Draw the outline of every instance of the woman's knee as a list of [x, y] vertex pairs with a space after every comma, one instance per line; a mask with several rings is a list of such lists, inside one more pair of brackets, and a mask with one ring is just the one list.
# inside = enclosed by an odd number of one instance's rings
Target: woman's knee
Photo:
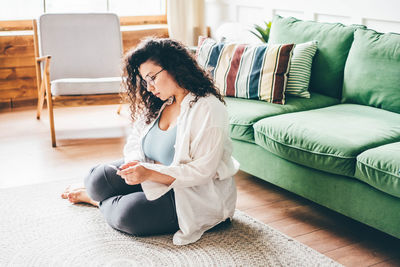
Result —
[[142, 224], [140, 219], [134, 214], [136, 213], [131, 210], [122, 210], [115, 214], [112, 220], [111, 226], [116, 229], [129, 234], [136, 236], [142, 236], [146, 235], [146, 233]]
[[115, 229], [119, 230], [126, 233], [137, 236], [143, 236], [147, 234], [148, 230], [148, 221], [146, 218], [149, 211], [146, 209], [147, 205], [146, 204], [147, 200], [145, 197], [143, 192], [138, 192], [123, 196], [118, 196], [105, 200], [100, 207], [100, 209], [105, 217], [109, 225]]
[[108, 222], [113, 228], [137, 236], [144, 236], [162, 233], [176, 232], [178, 228], [175, 211], [169, 204], [169, 199], [161, 199], [149, 202], [146, 198], [143, 192], [138, 192], [125, 196], [119, 196], [113, 199], [107, 199], [102, 207], [100, 207]]

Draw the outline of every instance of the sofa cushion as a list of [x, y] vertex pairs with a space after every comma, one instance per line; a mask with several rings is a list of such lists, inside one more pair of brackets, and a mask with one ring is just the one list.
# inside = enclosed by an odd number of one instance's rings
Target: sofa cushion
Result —
[[249, 142], [254, 142], [254, 135], [253, 124], [259, 120], [266, 117], [273, 116], [290, 112], [300, 111], [324, 107], [340, 103], [337, 99], [319, 94], [313, 92], [310, 99], [301, 98], [290, 96], [286, 97], [287, 101], [285, 105], [279, 105], [261, 101], [229, 97], [225, 97], [225, 101], [227, 102], [227, 106], [230, 122], [230, 133], [232, 138]]
[[255, 45], [232, 43], [217, 43], [213, 40], [208, 38], [204, 40], [200, 38], [199, 48], [197, 54], [197, 62], [206, 69], [210, 69], [211, 73], [216, 85], [223, 95], [243, 98], [264, 100], [271, 103], [284, 104], [285, 100], [285, 92], [287, 81], [287, 76], [289, 69], [294, 44], [273, 45], [269, 44], [259, 44]]
[[348, 103], [355, 103], [372, 106], [395, 112], [400, 113], [400, 34], [390, 33], [382, 34], [371, 30], [357, 29], [354, 35], [354, 41], [349, 53], [345, 68], [344, 76], [343, 95], [343, 102]]
[[344, 68], [347, 56], [353, 40], [353, 35], [355, 27], [345, 26], [339, 23], [323, 23], [311, 21], [304, 21], [296, 19], [292, 17], [284, 18], [276, 15], [273, 19], [269, 40], [270, 43], [293, 43], [298, 44], [314, 40], [318, 41], [318, 49], [314, 57], [311, 74], [310, 83], [310, 91], [316, 92], [341, 99], [340, 98], [342, 89]]
[[285, 95], [296, 95], [294, 96], [309, 98], [310, 94], [308, 90], [312, 66], [313, 58], [317, 50], [317, 41], [311, 41], [304, 43], [300, 44], [296, 44], [293, 53], [289, 70], [287, 86], [286, 85]]
[[370, 149], [357, 156], [357, 165], [355, 177], [365, 182], [382, 191], [397, 197], [400, 197], [400, 142], [397, 142]]
[[281, 115], [263, 119], [254, 124], [255, 136], [255, 143], [260, 145], [269, 151], [283, 158], [306, 166], [336, 174], [354, 176], [357, 155], [368, 149], [400, 140], [400, 118], [398, 114], [371, 107], [352, 104], [339, 104], [330, 107]]

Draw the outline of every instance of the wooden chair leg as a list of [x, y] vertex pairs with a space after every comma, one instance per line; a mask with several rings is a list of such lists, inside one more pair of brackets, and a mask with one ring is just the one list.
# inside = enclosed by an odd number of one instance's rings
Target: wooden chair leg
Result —
[[46, 93], [46, 97], [49, 115], [50, 130], [51, 134], [52, 147], [56, 147], [56, 141], [55, 130], [54, 121], [53, 104], [51, 90], [50, 77], [49, 72], [50, 62], [50, 58], [47, 59], [45, 63], [45, 73], [43, 81]]
[[56, 139], [55, 132], [54, 119], [53, 106], [51, 98], [51, 94], [47, 94], [47, 102], [49, 115], [50, 129], [51, 135], [52, 147], [56, 147]]
[[45, 96], [45, 87], [43, 82], [42, 82], [39, 90], [38, 91], [38, 97], [37, 112], [37, 116], [36, 116], [39, 121], [40, 118], [42, 109], [43, 109], [44, 102]]
[[122, 108], [122, 104], [120, 104], [117, 110], [117, 113], [119, 116]]

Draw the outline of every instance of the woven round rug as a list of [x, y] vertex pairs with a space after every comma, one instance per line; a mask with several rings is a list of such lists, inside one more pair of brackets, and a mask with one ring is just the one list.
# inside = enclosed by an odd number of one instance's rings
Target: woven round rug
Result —
[[135, 237], [113, 229], [107, 225], [98, 209], [92, 206], [83, 204], [72, 204], [60, 198], [60, 194], [67, 185], [75, 181], [60, 181], [49, 183], [10, 188], [0, 190], [0, 266], [135, 266], [298, 266], [342, 266], [327, 257], [237, 210], [231, 223], [206, 232], [200, 240], [193, 244], [182, 246], [175, 246], [172, 242], [172, 235], [167, 235], [144, 237]]

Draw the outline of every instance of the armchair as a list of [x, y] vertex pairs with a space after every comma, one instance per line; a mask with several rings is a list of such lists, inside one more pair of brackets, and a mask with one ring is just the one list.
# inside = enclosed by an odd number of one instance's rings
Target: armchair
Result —
[[[79, 13], [75, 14], [43, 14], [38, 19], [33, 21], [37, 84], [38, 92], [37, 119], [40, 119], [42, 108], [46, 100], [48, 109], [52, 146], [56, 147], [56, 140], [53, 108], [59, 106], [71, 106], [112, 104], [123, 103], [120, 92], [121, 76], [121, 58], [123, 53], [119, 19], [117, 15], [110, 13]], [[117, 112], [121, 110], [121, 104]]]

